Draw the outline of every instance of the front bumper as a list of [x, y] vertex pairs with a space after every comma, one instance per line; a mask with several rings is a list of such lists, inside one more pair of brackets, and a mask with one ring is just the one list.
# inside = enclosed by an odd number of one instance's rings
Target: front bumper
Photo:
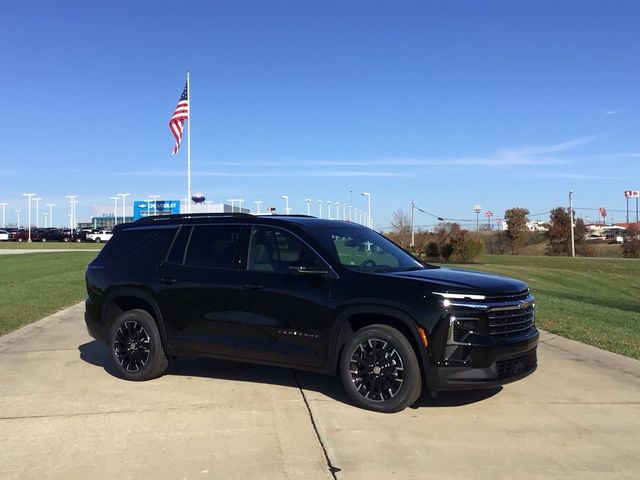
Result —
[[537, 367], [537, 348], [539, 333], [537, 333], [524, 341], [497, 346], [476, 348], [468, 365], [458, 366], [430, 366], [425, 373], [426, 377], [427, 388], [432, 391], [457, 390], [490, 388], [513, 382], [522, 379], [534, 372]]

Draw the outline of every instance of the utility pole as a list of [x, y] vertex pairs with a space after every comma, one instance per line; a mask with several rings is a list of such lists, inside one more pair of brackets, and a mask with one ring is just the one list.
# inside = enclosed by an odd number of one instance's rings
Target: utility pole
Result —
[[153, 203], [153, 214], [156, 215], [157, 215], [157, 201], [160, 196], [161, 195], [150, 195], [149, 198], [152, 199]]
[[415, 203], [413, 200], [411, 203], [412, 207], [411, 208], [411, 240], [410, 247], [414, 248], [415, 244], [415, 225], [414, 221], [415, 217]]
[[332, 220], [331, 215], [331, 206], [332, 202], [330, 201], [326, 201], [327, 207], [327, 215], [329, 220]]
[[571, 237], [571, 256], [575, 258], [575, 249], [574, 226], [574, 217], [572, 203], [573, 193], [572, 189], [569, 193], [569, 205], [570, 215]]
[[323, 201], [322, 200], [318, 200], [317, 202], [318, 204], [319, 218], [322, 219], [322, 205]]
[[311, 201], [313, 201], [309, 198], [305, 199], [305, 201], [307, 204], [307, 215], [310, 216], [311, 216]]
[[261, 203], [264, 203], [261, 201], [254, 201], [254, 202], [256, 205], [257, 211], [257, 215], [260, 215], [261, 211], [260, 213], [260, 207]]

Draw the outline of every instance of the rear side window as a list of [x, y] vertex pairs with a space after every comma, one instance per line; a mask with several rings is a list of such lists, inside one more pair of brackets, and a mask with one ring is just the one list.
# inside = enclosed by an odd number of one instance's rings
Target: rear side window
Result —
[[156, 266], [160, 264], [165, 257], [178, 227], [171, 227], [169, 228], [149, 228], [141, 229], [135, 228], [120, 231], [106, 244], [101, 253], [99, 259], [106, 263], [121, 263], [134, 266]]
[[229, 270], [233, 268], [233, 263], [240, 237], [241, 227], [236, 225], [205, 225], [194, 227], [187, 249], [185, 261], [185, 265], [192, 267], [222, 269]]

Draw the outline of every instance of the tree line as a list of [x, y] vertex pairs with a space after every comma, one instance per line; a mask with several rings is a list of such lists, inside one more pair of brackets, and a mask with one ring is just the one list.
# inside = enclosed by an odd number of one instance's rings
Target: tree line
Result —
[[[531, 232], [527, 226], [529, 210], [521, 207], [515, 207], [505, 211], [504, 217], [507, 227], [505, 231], [500, 231], [493, 235], [480, 235], [476, 232], [471, 232], [456, 223], [442, 223], [433, 231], [417, 230], [414, 236], [414, 245], [411, 245], [411, 222], [408, 214], [402, 210], [396, 210], [393, 214], [391, 223], [392, 231], [387, 235], [402, 247], [410, 250], [415, 254], [435, 261], [468, 262], [475, 261], [486, 250], [495, 253], [505, 253], [504, 246], [508, 248], [511, 254], [516, 255], [525, 245], [546, 241], [545, 255], [554, 256], [571, 256], [571, 217], [569, 209], [560, 206], [551, 210], [546, 232]], [[587, 240], [589, 231], [583, 220], [574, 218], [574, 240], [576, 255], [593, 256], [593, 248]], [[622, 255], [627, 258], [640, 258], [640, 231], [632, 224], [627, 230], [622, 247]]]

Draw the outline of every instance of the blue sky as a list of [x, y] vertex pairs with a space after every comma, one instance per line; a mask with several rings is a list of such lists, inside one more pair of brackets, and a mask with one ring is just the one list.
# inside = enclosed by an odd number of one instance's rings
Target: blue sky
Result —
[[[3, 4], [0, 28], [2, 42], [0, 84], [4, 113], [1, 117], [0, 202], [8, 202], [7, 222], [15, 222], [15, 209], [27, 210], [23, 192], [37, 192], [45, 203], [56, 203], [57, 220], [66, 220], [65, 195], [79, 195], [78, 216], [86, 220], [95, 211], [112, 211], [111, 195], [124, 191], [141, 200], [155, 193], [172, 200], [185, 197], [186, 147], [171, 158], [173, 140], [167, 125], [183, 86], [186, 68], [191, 70], [192, 149], [192, 188], [216, 202], [239, 197], [284, 209], [280, 195], [287, 194], [293, 211], [306, 212], [304, 198], [348, 202], [351, 189], [356, 207], [367, 208], [361, 191], [372, 192], [374, 226], [387, 227], [394, 209], [409, 210], [412, 199], [422, 208], [445, 218], [474, 219], [473, 205], [477, 203], [501, 216], [506, 208], [521, 206], [536, 214], [567, 203], [568, 190], [575, 190], [576, 207], [625, 210], [624, 189], [640, 189], [640, 4], [636, 1], [376, 1], [372, 0], [155, 2], [26, 1]], [[417, 224], [433, 224], [435, 219], [420, 213]], [[580, 213], [593, 219], [596, 213], [583, 209]], [[624, 220], [622, 212], [612, 212], [616, 221]]]

